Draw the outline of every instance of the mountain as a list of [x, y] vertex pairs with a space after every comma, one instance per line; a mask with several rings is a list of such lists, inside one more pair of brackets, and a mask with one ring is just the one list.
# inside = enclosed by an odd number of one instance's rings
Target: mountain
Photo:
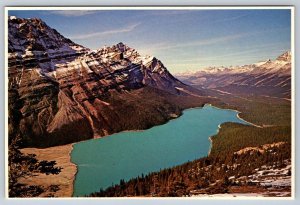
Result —
[[291, 52], [285, 52], [276, 59], [263, 61], [253, 64], [241, 66], [221, 67], [209, 67], [194, 73], [185, 73], [176, 75], [177, 78], [188, 84], [198, 87], [217, 90], [228, 93], [251, 94], [273, 96], [271, 97], [290, 98], [291, 96]]
[[23, 140], [23, 146], [45, 147], [70, 143], [102, 136], [125, 130], [145, 129], [155, 125], [164, 123], [168, 120], [180, 115], [182, 110], [189, 107], [199, 106], [207, 102], [207, 98], [203, 97], [203, 92], [189, 86], [176, 79], [167, 69], [160, 60], [151, 56], [142, 56], [134, 49], [122, 43], [96, 50], [91, 50], [75, 43], [59, 34], [56, 30], [49, 27], [41, 19], [26, 19], [10, 16], [8, 20], [8, 70], [9, 136], [10, 140], [17, 136], [21, 136]]
[[29, 67], [39, 67], [45, 71], [51, 71], [55, 69], [53, 66], [61, 61], [65, 62], [67, 61], [71, 61], [89, 49], [87, 49], [79, 45], [64, 37], [55, 30], [46, 25], [44, 22], [39, 19], [34, 18], [32, 19], [23, 19], [10, 16], [8, 22], [8, 48], [9, 66], [17, 65]]

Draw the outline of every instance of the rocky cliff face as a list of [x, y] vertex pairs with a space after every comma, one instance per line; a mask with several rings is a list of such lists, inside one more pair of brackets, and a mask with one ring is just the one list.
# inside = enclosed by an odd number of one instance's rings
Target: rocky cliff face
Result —
[[33, 146], [44, 147], [69, 143], [101, 136], [128, 129], [144, 129], [160, 123], [179, 115], [184, 108], [199, 105], [205, 102], [201, 92], [186, 85], [172, 76], [158, 58], [148, 56], [143, 57], [135, 50], [122, 43], [92, 51], [79, 45], [64, 37], [39, 19], [22, 19], [11, 16], [8, 21], [8, 67], [9, 83], [8, 87], [9, 103], [9, 138], [19, 135], [23, 138], [24, 146]]
[[181, 74], [177, 75], [178, 78], [184, 82], [191, 85], [211, 89], [215, 89], [230, 93], [234, 93], [266, 95], [275, 97], [290, 98], [291, 96], [291, 52], [285, 52], [276, 59], [274, 60], [268, 60], [249, 65], [230, 67], [210, 67], [195, 73]]

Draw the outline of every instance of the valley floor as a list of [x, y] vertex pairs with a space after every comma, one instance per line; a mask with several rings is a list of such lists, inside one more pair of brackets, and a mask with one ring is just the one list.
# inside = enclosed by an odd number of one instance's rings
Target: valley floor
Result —
[[22, 153], [27, 154], [35, 154], [37, 159], [41, 161], [43, 160], [50, 161], [56, 161], [58, 167], [63, 167], [60, 173], [56, 175], [48, 174], [50, 175], [42, 174], [44, 173], [35, 174], [32, 176], [28, 176], [25, 178], [21, 178], [18, 182], [30, 185], [39, 185], [43, 187], [46, 191], [42, 193], [39, 197], [72, 197], [73, 191], [73, 184], [77, 170], [76, 165], [71, 162], [71, 157], [70, 155], [73, 148], [73, 144], [67, 144], [69, 145], [58, 146], [47, 148], [42, 149], [32, 148], [25, 148], [21, 150]]

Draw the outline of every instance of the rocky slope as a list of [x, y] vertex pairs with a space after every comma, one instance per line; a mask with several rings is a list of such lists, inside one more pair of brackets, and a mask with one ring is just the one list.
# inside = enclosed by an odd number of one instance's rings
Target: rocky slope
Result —
[[174, 117], [180, 115], [182, 109], [203, 104], [208, 100], [202, 96], [202, 92], [184, 84], [172, 76], [163, 64], [157, 58], [148, 56], [143, 57], [135, 50], [122, 43], [92, 51], [79, 45], [64, 37], [55, 30], [49, 27], [41, 19], [22, 19], [11, 16], [8, 20], [8, 69], [9, 83], [8, 87], [9, 105], [9, 138], [19, 135], [23, 138], [24, 146], [31, 146], [44, 147], [69, 143], [101, 136], [128, 129], [145, 129], [157, 124], [161, 124]]
[[179, 79], [188, 84], [198, 87], [202, 87], [216, 90], [229, 93], [244, 94], [250, 94], [265, 95], [274, 97], [287, 98], [291, 97], [291, 52], [285, 52], [275, 60], [270, 60], [259, 62], [254, 64], [232, 67], [210, 67], [195, 73], [186, 73], [176, 75]]

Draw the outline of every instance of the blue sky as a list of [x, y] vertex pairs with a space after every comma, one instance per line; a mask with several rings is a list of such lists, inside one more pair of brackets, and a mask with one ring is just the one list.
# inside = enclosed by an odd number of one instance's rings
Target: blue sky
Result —
[[199, 70], [202, 68], [210, 66], [220, 66], [241, 65], [253, 63], [270, 58], [273, 59], [284, 52], [291, 49], [291, 13], [289, 9], [263, 10], [248, 10], [114, 10], [106, 11], [84, 10], [79, 11], [65, 10], [54, 10], [50, 11], [42, 10], [9, 11], [9, 15], [14, 15], [18, 17], [29, 18], [35, 17], [40, 18], [63, 35], [77, 43], [92, 49], [97, 49], [105, 45], [109, 46], [117, 43], [122, 42], [135, 49], [143, 55], [153, 55], [160, 59], [169, 70], [173, 73]]

